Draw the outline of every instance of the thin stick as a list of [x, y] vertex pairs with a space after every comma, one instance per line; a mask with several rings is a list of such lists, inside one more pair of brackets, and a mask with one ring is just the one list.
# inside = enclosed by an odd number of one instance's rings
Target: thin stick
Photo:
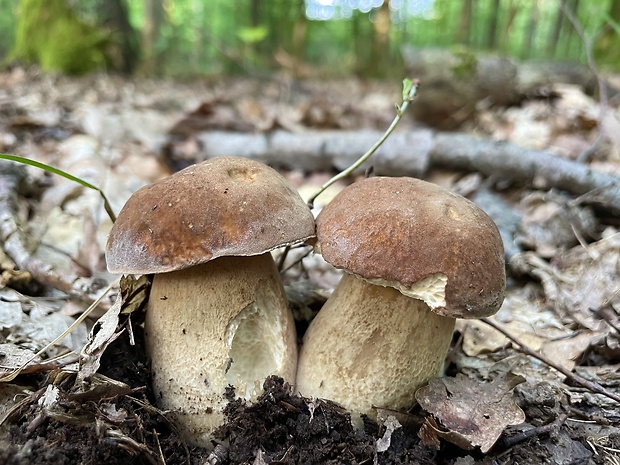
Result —
[[569, 379], [593, 392], [600, 394], [620, 403], [620, 396], [606, 389], [598, 383], [590, 381], [571, 371], [555, 363], [546, 357], [538, 353], [527, 347], [524, 343], [520, 341], [493, 322], [487, 318], [483, 318], [480, 320], [492, 327], [514, 343], [518, 345], [521, 352], [538, 360], [551, 367], [564, 375]]
[[353, 164], [348, 168], [340, 172], [325, 183], [321, 187], [308, 201], [308, 205], [312, 210], [316, 198], [324, 192], [328, 188], [336, 182], [348, 176], [372, 156], [375, 152], [385, 141], [397, 126], [410, 103], [416, 95], [419, 84], [418, 80], [413, 81], [406, 79], [403, 82], [403, 100], [401, 105], [396, 105], [397, 115], [381, 138], [363, 155]]
[[507, 448], [509, 448], [534, 437], [540, 436], [544, 434], [550, 434], [560, 430], [568, 418], [568, 414], [563, 414], [557, 417], [553, 422], [520, 432], [503, 440], [503, 445]]

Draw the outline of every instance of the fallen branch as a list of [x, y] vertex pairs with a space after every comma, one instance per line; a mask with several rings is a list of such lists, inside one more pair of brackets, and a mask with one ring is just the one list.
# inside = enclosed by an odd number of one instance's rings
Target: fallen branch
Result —
[[[510, 143], [491, 140], [460, 133], [435, 132], [428, 129], [418, 129], [410, 131], [393, 133], [373, 156], [372, 163], [376, 173], [382, 175], [423, 177], [431, 167], [476, 172], [515, 185], [530, 185], [540, 189], [553, 188], [581, 196], [580, 202], [601, 207], [616, 215], [620, 215], [620, 178], [594, 170], [587, 165], [546, 152], [524, 148]], [[383, 135], [378, 131], [313, 131], [298, 133], [276, 131], [270, 134], [256, 134], [221, 132], [206, 132], [197, 136], [203, 150], [196, 162], [219, 155], [232, 154], [255, 159], [279, 168], [318, 171], [333, 169], [340, 171], [348, 167], [377, 140]]]
[[585, 164], [556, 156], [547, 152], [528, 149], [504, 142], [495, 141], [463, 134], [437, 133], [431, 156], [431, 165], [460, 170], [478, 172], [486, 176], [491, 176], [495, 179], [521, 185], [532, 185], [536, 188], [544, 190], [554, 188], [582, 196], [582, 203], [599, 205], [615, 214], [620, 214], [620, 178], [594, 170]]

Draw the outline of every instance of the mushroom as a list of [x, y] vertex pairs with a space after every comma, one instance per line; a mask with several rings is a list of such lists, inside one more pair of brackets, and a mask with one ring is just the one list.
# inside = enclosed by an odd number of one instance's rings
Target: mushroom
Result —
[[494, 314], [502, 304], [505, 288], [505, 270], [503, 246], [497, 227], [483, 211], [467, 199], [431, 183], [411, 178], [374, 177], [356, 182], [343, 190], [319, 213], [317, 220], [317, 249], [330, 264], [346, 271], [336, 288], [307, 330], [300, 353], [296, 385], [298, 392], [304, 396], [331, 399], [352, 412], [376, 418], [375, 407], [402, 410], [415, 406], [414, 392], [439, 373], [450, 345], [456, 318], [478, 318]]
[[110, 233], [106, 251], [107, 266], [110, 272], [128, 274], [154, 274], [145, 323], [146, 348], [152, 364], [152, 382], [158, 405], [170, 412], [185, 437], [192, 444], [208, 446], [213, 431], [223, 420], [227, 386], [232, 385], [240, 397], [250, 400], [260, 394], [263, 381], [270, 375], [278, 375], [293, 385], [296, 371], [297, 345], [294, 322], [286, 300], [279, 274], [270, 253], [275, 248], [300, 242], [314, 236], [314, 218], [309, 208], [278, 172], [258, 162], [238, 157], [220, 157], [191, 166], [134, 193], [122, 209]]

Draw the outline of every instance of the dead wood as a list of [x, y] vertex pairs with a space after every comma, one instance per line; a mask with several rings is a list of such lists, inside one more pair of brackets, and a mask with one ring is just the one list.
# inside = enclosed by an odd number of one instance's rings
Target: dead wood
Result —
[[[480, 173], [506, 185], [529, 185], [539, 189], [558, 189], [581, 197], [579, 202], [600, 207], [615, 215], [620, 214], [620, 178], [591, 169], [587, 164], [560, 157], [547, 152], [523, 148], [510, 143], [481, 138], [461, 133], [436, 132], [426, 128], [394, 133], [359, 172], [372, 164], [376, 173], [381, 175], [422, 177], [431, 168], [438, 168]], [[270, 134], [254, 134], [223, 132], [205, 132], [198, 136], [202, 151], [197, 161], [220, 155], [235, 154], [259, 160], [279, 168], [318, 171], [332, 169], [341, 170], [348, 167], [383, 134], [379, 131], [313, 131], [298, 133], [277, 131]]]
[[436, 133], [430, 162], [434, 166], [480, 173], [495, 180], [517, 185], [531, 185], [537, 189], [546, 190], [553, 188], [581, 196], [580, 200], [583, 204], [596, 205], [608, 210], [614, 214], [620, 214], [620, 178], [594, 170], [585, 164], [556, 156], [551, 153], [523, 148], [513, 144], [456, 133]]
[[401, 49], [408, 75], [417, 77], [423, 84], [423, 89], [412, 109], [415, 119], [436, 128], [445, 130], [458, 128], [463, 121], [470, 120], [477, 112], [478, 103], [483, 101], [485, 106], [492, 105], [508, 106], [517, 104], [526, 99], [553, 96], [552, 87], [560, 83], [576, 85], [584, 89], [587, 94], [591, 95], [603, 85], [613, 95], [618, 94], [618, 89], [600, 79], [590, 67], [571, 62], [543, 61], [538, 60], [521, 62], [507, 57], [482, 54], [476, 51], [463, 49], [457, 50], [431, 47], [423, 48], [406, 46]]
[[4, 251], [14, 262], [17, 268], [27, 272], [37, 281], [42, 284], [61, 291], [72, 297], [90, 304], [96, 300], [103, 287], [94, 279], [81, 277], [74, 274], [55, 269], [53, 266], [32, 255], [28, 237], [21, 226], [18, 213], [18, 195], [21, 186], [26, 181], [26, 173], [22, 166], [14, 163], [2, 160], [0, 164], [0, 240], [3, 244]]

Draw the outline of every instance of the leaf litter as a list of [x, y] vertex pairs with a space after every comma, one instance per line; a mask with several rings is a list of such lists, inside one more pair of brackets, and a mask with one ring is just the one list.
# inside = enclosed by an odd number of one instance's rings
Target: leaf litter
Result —
[[[0, 463], [127, 463], [203, 463], [224, 464], [247, 463], [486, 463], [490, 460], [526, 463], [614, 463], [620, 450], [618, 405], [518, 350], [518, 346], [482, 322], [458, 322], [454, 346], [446, 362], [446, 377], [430, 382], [426, 396], [437, 400], [426, 405], [423, 399], [411, 412], [383, 412], [379, 424], [366, 420], [364, 430], [352, 429], [347, 413], [329, 402], [300, 398], [278, 379], [267, 379], [265, 394], [251, 406], [233, 399], [221, 434], [229, 442], [211, 451], [185, 447], [168, 418], [156, 408], [150, 386], [148, 360], [143, 351], [142, 308], [148, 293], [148, 282], [140, 281], [114, 291], [103, 308], [112, 308], [98, 324], [89, 317], [69, 338], [32, 361], [18, 377], [0, 385]], [[196, 84], [152, 83], [130, 84], [116, 77], [96, 76], [80, 79], [44, 76], [17, 69], [0, 75], [2, 82], [12, 83], [0, 91], [0, 150], [24, 154], [74, 173], [105, 189], [116, 212], [134, 190], [169, 173], [178, 161], [191, 162], [200, 150], [202, 130], [299, 131], [322, 129], [383, 129], [393, 116], [394, 95], [379, 84], [346, 83], [347, 95], [337, 92], [344, 83], [253, 82], [247, 79]], [[485, 191], [512, 214], [502, 234], [514, 240], [509, 270], [512, 278], [504, 308], [491, 320], [535, 351], [583, 377], [617, 392], [619, 351], [617, 221], [563, 193], [501, 187], [501, 182], [474, 182], [468, 185], [463, 173], [450, 172], [446, 178], [446, 187], [466, 189], [471, 197]], [[20, 229], [42, 263], [55, 262], [58, 271], [111, 283], [101, 256], [109, 227], [96, 194], [28, 168], [29, 189], [17, 191], [16, 203]], [[590, 164], [618, 174], [617, 141], [612, 137], [616, 108], [598, 129], [598, 104], [574, 87], [561, 87], [554, 102], [526, 101], [522, 107], [484, 109], [473, 123], [476, 132], [552, 151], [576, 160], [602, 130], [607, 138], [590, 159]], [[1, 366], [13, 368], [42, 348], [87, 307], [53, 288], [47, 281], [42, 286], [7, 257], [1, 262], [4, 287], [0, 300]], [[316, 312], [339, 277], [319, 257], [300, 250], [286, 257], [286, 290], [306, 320]], [[314, 192], [325, 175], [304, 168], [286, 174], [300, 190]], [[59, 363], [55, 357], [69, 352], [74, 357]], [[516, 388], [505, 379], [526, 379]], [[433, 446], [425, 446], [418, 437], [419, 431]]]

